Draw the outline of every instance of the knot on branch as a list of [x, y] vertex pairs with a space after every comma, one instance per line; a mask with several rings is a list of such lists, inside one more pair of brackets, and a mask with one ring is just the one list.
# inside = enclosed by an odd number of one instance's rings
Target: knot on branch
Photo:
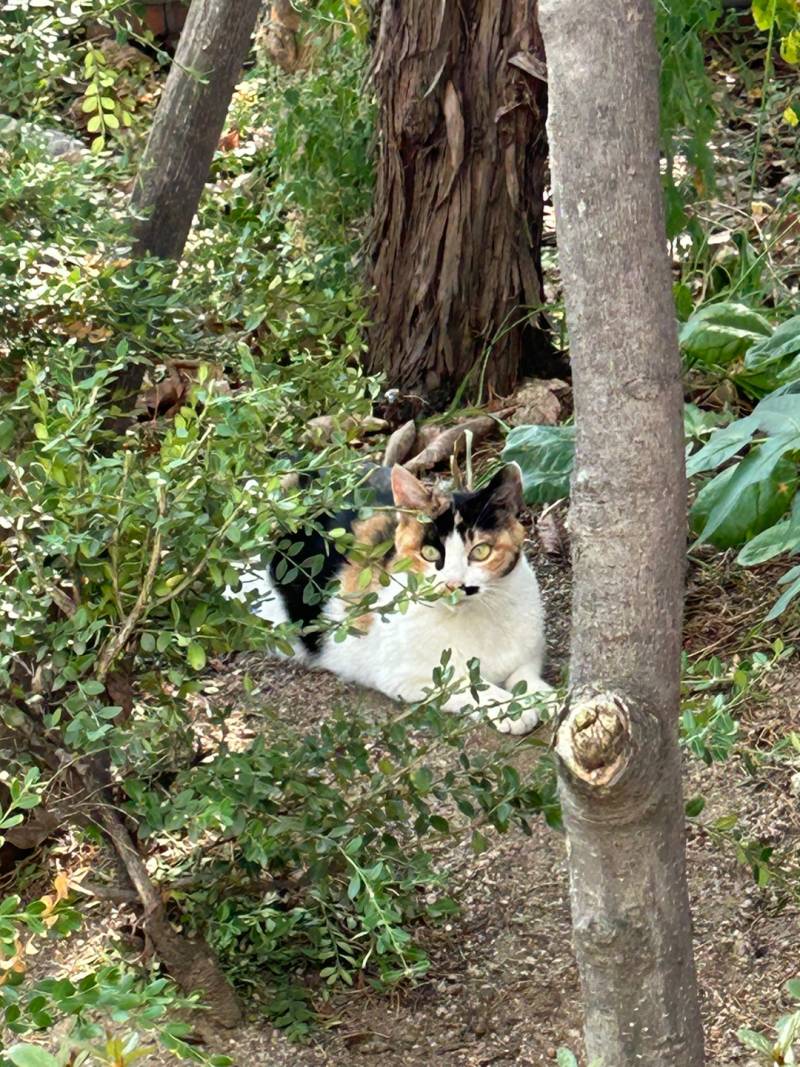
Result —
[[580, 695], [571, 706], [558, 729], [556, 751], [572, 774], [579, 779], [594, 787], [610, 786], [618, 779], [627, 765], [631, 748], [631, 717], [628, 707], [620, 697], [613, 693], [603, 692], [590, 695]]

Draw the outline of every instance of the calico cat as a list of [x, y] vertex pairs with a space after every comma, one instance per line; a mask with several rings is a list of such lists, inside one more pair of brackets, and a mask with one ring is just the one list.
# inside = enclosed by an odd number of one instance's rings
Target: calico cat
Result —
[[[387, 546], [382, 566], [392, 579], [386, 587], [375, 581], [365, 590], [359, 584], [365, 562], [342, 556], [317, 532], [309, 537], [298, 559], [323, 558], [322, 569], [314, 580], [331, 591], [323, 603], [309, 604], [303, 594], [309, 578], [301, 573], [288, 583], [280, 583], [275, 559], [268, 572], [254, 572], [243, 578], [240, 595], [256, 592], [255, 613], [277, 624], [292, 621], [303, 625], [295, 648], [300, 659], [409, 703], [421, 700], [445, 649], [450, 649], [456, 679], [466, 679], [468, 660], [479, 658], [481, 678], [488, 688], [480, 691], [480, 701], [499, 730], [518, 734], [530, 731], [538, 724], [538, 711], [527, 707], [517, 719], [505, 714], [514, 687], [524, 680], [528, 693], [552, 691], [540, 676], [544, 649], [543, 612], [536, 578], [522, 551], [523, 529], [517, 518], [523, 506], [521, 475], [515, 463], [502, 468], [484, 489], [450, 495], [428, 488], [403, 467], [377, 468], [370, 479], [373, 504], [385, 508], [360, 521], [356, 510], [329, 517], [328, 529], [349, 528], [358, 545]], [[381, 615], [376, 609], [392, 601], [407, 582], [409, 571], [432, 580], [441, 598], [412, 601], [404, 613], [395, 611]], [[336, 643], [319, 620], [340, 621], [370, 589], [378, 599], [354, 624], [355, 633]], [[449, 697], [443, 707], [451, 712], [474, 706], [468, 690]]]

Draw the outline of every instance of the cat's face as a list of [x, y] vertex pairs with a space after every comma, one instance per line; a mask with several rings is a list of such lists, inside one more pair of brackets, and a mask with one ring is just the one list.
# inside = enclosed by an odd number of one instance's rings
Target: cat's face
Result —
[[398, 558], [408, 559], [413, 570], [431, 579], [447, 591], [460, 591], [465, 599], [482, 593], [515, 569], [521, 555], [524, 531], [517, 517], [523, 506], [521, 476], [516, 463], [502, 468], [485, 488], [476, 492], [457, 492], [451, 496], [427, 488], [404, 468], [396, 465], [392, 471], [392, 489], [395, 503], [401, 513], [394, 541]]

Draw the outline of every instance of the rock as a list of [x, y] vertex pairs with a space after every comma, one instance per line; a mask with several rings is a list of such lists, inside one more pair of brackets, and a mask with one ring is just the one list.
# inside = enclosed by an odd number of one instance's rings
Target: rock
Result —
[[62, 159], [69, 162], [79, 162], [90, 155], [84, 143], [58, 129], [51, 129], [34, 124], [21, 122], [9, 116], [0, 116], [0, 143], [15, 134], [28, 143], [38, 145], [50, 156], [55, 159]]

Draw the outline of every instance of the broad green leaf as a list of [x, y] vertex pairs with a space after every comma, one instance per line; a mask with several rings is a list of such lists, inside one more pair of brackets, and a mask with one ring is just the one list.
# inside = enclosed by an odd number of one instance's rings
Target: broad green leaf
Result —
[[17, 1044], [6, 1050], [6, 1057], [17, 1067], [59, 1067], [59, 1061], [50, 1053], [41, 1047], [28, 1044]]
[[790, 996], [796, 999], [800, 1000], [800, 978], [792, 979], [786, 982], [785, 987]]
[[787, 451], [800, 447], [800, 439], [779, 437], [771, 439], [752, 449], [744, 459], [714, 477], [699, 493], [690, 513], [691, 526], [700, 543], [710, 542], [720, 549], [742, 544], [757, 534], [775, 524], [791, 505], [798, 481], [796, 464], [783, 458]]
[[782, 1055], [776, 1062], [792, 1063], [785, 1058], [794, 1045], [800, 1033], [800, 1011], [779, 1019], [777, 1030], [776, 1048]]
[[760, 1052], [767, 1054], [771, 1054], [773, 1046], [769, 1040], [763, 1035], [746, 1028], [742, 1028], [737, 1031], [737, 1037], [743, 1044]]
[[718, 428], [730, 422], [730, 418], [723, 413], [703, 410], [693, 403], [685, 403], [684, 408], [684, 434], [687, 439], [698, 439], [711, 433]]
[[758, 427], [758, 421], [751, 415], [736, 421], [712, 434], [707, 444], [687, 460], [687, 475], [691, 477], [724, 464], [750, 442]]
[[514, 428], [509, 433], [503, 453], [505, 462], [516, 461], [522, 470], [524, 496], [527, 503], [545, 503], [569, 497], [570, 480], [574, 459], [575, 429], [571, 426], [524, 425]]
[[574, 1054], [569, 1049], [562, 1047], [557, 1050], [556, 1059], [557, 1067], [578, 1067], [578, 1062]]
[[779, 380], [784, 381], [797, 380], [800, 376], [800, 315], [796, 315], [777, 327], [772, 335], [753, 344], [747, 353], [744, 361], [745, 367], [751, 370], [759, 370], [773, 366], [777, 367]]
[[767, 561], [785, 552], [791, 552], [797, 549], [800, 544], [800, 525], [791, 517], [787, 517], [756, 535], [746, 543], [737, 556], [737, 563], [743, 566], [753, 566]]
[[771, 326], [763, 316], [740, 303], [724, 302], [704, 306], [692, 315], [681, 329], [679, 337], [681, 347], [687, 354], [705, 364], [726, 365], [742, 355], [756, 342], [771, 334]]
[[770, 610], [766, 617], [766, 621], [770, 621], [780, 616], [789, 604], [800, 592], [800, 566], [794, 566], [778, 580], [780, 585], [788, 584], [788, 587], [782, 594]]
[[775, 391], [759, 402], [754, 409], [751, 416], [756, 422], [759, 429], [771, 435], [800, 434], [800, 393], [785, 391], [779, 392]]

